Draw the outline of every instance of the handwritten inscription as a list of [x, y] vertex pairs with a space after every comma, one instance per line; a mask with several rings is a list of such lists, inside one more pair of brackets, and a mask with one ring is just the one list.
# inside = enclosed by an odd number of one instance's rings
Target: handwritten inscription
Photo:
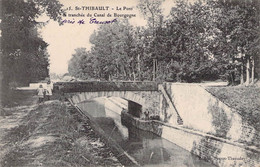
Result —
[[114, 19], [109, 21], [99, 21], [95, 18], [90, 18], [90, 22], [88, 23], [93, 24], [111, 24], [118, 21], [116, 20], [118, 19]]
[[78, 23], [79, 25], [84, 24], [85, 24], [85, 21], [82, 19], [81, 19], [77, 21], [76, 22], [73, 18], [72, 20], [68, 19], [64, 19], [64, 21], [63, 19], [61, 23], [64, 24], [64, 23], [71, 24]]
[[[90, 18], [90, 19], [89, 23], [92, 24], [111, 24], [118, 21], [117, 20], [117, 19], [110, 20], [104, 21], [100, 21], [95, 18]], [[60, 23], [65, 24], [74, 24], [76, 23], [80, 25], [83, 24], [85, 24], [85, 20], [83, 19], [81, 19], [77, 21], [73, 19], [71, 20], [69, 19], [65, 19]]]

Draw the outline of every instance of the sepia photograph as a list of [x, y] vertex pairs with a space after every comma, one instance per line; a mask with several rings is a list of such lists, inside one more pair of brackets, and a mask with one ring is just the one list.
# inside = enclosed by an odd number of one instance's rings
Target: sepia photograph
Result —
[[0, 167], [101, 167], [120, 166], [163, 167], [260, 167], [260, 0], [0, 0]]

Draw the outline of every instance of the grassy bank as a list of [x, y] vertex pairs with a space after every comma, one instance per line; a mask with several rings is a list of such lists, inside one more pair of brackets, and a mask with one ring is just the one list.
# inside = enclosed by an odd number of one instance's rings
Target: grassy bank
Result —
[[258, 87], [244, 87], [236, 86], [234, 87], [208, 87], [207, 90], [212, 94], [218, 98], [223, 102], [233, 108], [247, 113], [258, 112], [260, 112], [260, 88]]
[[88, 120], [83, 120], [75, 110], [69, 110], [65, 104], [59, 101], [49, 101], [36, 107], [36, 109], [31, 110], [22, 120], [19, 126], [14, 127], [5, 135], [3, 140], [8, 142], [9, 150], [2, 159], [0, 166], [122, 166], [117, 159], [112, 153], [107, 145], [97, 136], [95, 134], [89, 125]]
[[259, 142], [259, 136], [257, 132], [259, 132], [260, 130], [260, 120], [259, 122], [260, 114], [260, 88], [258, 87], [253, 86], [249, 87], [236, 86], [234, 87], [210, 87], [206, 89], [212, 94], [218, 98], [223, 102], [232, 108], [236, 109], [236, 113], [237, 111], [241, 116], [243, 121], [245, 121], [249, 125], [254, 128], [256, 132], [253, 138], [250, 142], [244, 141], [240, 141], [246, 143], [250, 145], [253, 145], [259, 148], [260, 147]]

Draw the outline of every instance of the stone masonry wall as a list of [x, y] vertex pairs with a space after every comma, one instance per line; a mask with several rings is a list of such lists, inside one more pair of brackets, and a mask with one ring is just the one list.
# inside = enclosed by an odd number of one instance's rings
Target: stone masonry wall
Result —
[[[259, 146], [260, 139], [259, 136], [260, 132], [255, 130], [258, 128], [256, 128], [248, 124], [248, 123], [236, 110], [232, 109], [217, 99], [209, 93], [202, 87], [198, 85], [194, 84], [186, 84], [166, 83], [165, 87], [175, 106], [180, 116], [183, 120], [183, 126], [187, 128], [196, 130], [200, 131], [204, 133], [210, 134], [237, 142], [244, 143], [248, 145]], [[166, 119], [164, 118], [172, 112], [167, 107], [167, 105], [164, 105], [161, 116], [163, 120], [170, 124], [175, 125], [175, 122], [171, 122], [172, 119]]]
[[140, 129], [154, 133], [157, 135], [162, 137], [194, 154], [207, 161], [218, 166], [223, 167], [243, 166], [248, 167], [258, 167], [260, 164], [260, 150], [253, 149], [249, 148], [244, 145], [210, 135], [196, 131], [177, 126], [173, 126], [163, 122], [150, 120], [141, 120], [132, 116], [125, 111], [123, 111], [121, 115], [122, 123], [127, 126], [134, 126]]
[[184, 128], [164, 125], [162, 127], [162, 137], [189, 151], [194, 154], [199, 156], [201, 158], [218, 166], [223, 167], [243, 166], [248, 167], [258, 167], [260, 164], [260, 154], [259, 150], [251, 150], [243, 145], [241, 145], [238, 143], [234, 143], [227, 140], [224, 140], [220, 138], [186, 129]]

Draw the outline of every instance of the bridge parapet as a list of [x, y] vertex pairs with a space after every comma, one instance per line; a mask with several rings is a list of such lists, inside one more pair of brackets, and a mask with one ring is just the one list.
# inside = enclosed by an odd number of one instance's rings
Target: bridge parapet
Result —
[[132, 82], [125, 81], [121, 82], [115, 81], [83, 81], [79, 82], [58, 82], [54, 84], [54, 88], [55, 90], [59, 90], [65, 93], [82, 92], [91, 92], [110, 91], [158, 91], [158, 82]]
[[[82, 82], [58, 82], [54, 84], [54, 89], [63, 94], [68, 98], [72, 100], [72, 102], [76, 104], [84, 101], [99, 97], [119, 97], [136, 103], [142, 106], [140, 113], [135, 115], [143, 116], [144, 112], [148, 112], [152, 115], [159, 115], [160, 109], [160, 102], [161, 94], [158, 90], [159, 82], [126, 82], [128, 81], [120, 82], [114, 82], [92, 81], [86, 81]], [[138, 112], [140, 111], [135, 111]]]

